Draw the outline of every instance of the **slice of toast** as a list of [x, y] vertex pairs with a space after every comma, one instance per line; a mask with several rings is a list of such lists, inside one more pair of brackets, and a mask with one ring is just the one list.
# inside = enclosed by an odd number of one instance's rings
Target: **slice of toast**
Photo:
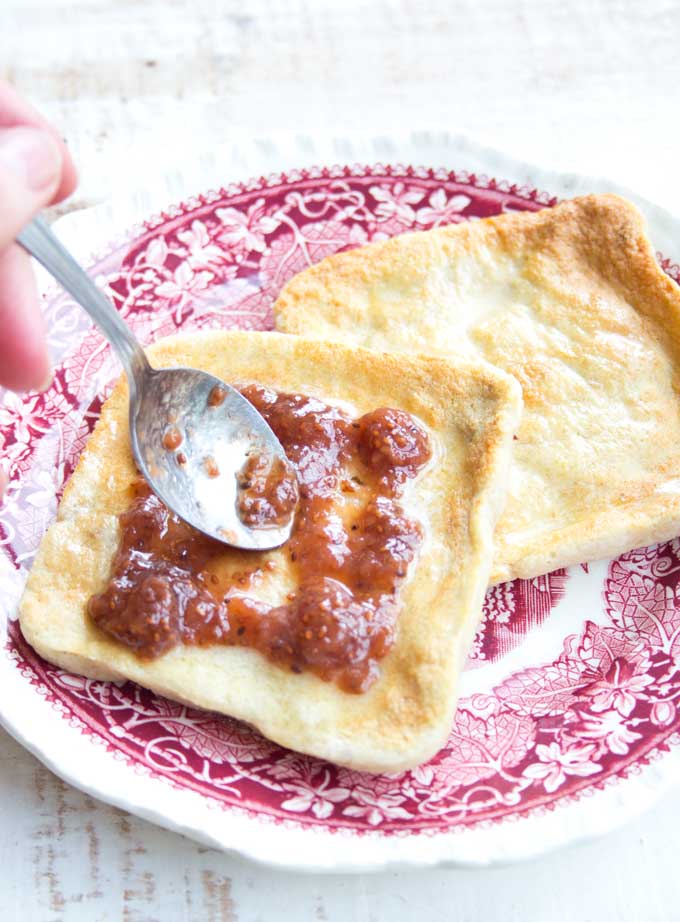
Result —
[[640, 214], [630, 203], [614, 195], [591, 195], [533, 213], [518, 213], [402, 236], [330, 257], [290, 280], [275, 305], [276, 329], [384, 350], [480, 357], [517, 378], [523, 388], [524, 412], [513, 455], [508, 501], [497, 529], [492, 582], [541, 573], [674, 537], [680, 530], [680, 289], [658, 266]]
[[[379, 675], [367, 691], [354, 695], [308, 671], [298, 675], [272, 662], [253, 649], [241, 646], [177, 646], [155, 659], [144, 659], [100, 630], [88, 616], [88, 600], [106, 586], [120, 537], [119, 517], [130, 505], [136, 473], [129, 445], [126, 384], [121, 381], [103, 407], [101, 417], [63, 496], [57, 518], [40, 545], [20, 606], [21, 627], [27, 640], [48, 660], [77, 673], [104, 679], [130, 679], [165, 696], [249, 721], [266, 736], [286, 746], [357, 768], [376, 772], [406, 769], [428, 759], [445, 742], [454, 713], [458, 681], [480, 614], [491, 565], [493, 529], [504, 497], [512, 439], [521, 411], [520, 389], [511, 378], [481, 363], [388, 355], [272, 333], [212, 332], [180, 336], [157, 343], [148, 351], [154, 366], [186, 365], [204, 369], [234, 384], [258, 383], [274, 390], [309, 395], [358, 416], [384, 406], [411, 414], [429, 435], [433, 456], [404, 493], [404, 509], [422, 524], [424, 539], [399, 594], [394, 645], [379, 663]], [[271, 603], [283, 600], [295, 586], [285, 547], [265, 554], [274, 564], [248, 592]], [[255, 554], [225, 547], [220, 552], [226, 562]]]

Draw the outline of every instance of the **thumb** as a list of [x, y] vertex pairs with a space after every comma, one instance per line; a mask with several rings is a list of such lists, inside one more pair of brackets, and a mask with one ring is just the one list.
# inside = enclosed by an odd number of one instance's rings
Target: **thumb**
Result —
[[45, 205], [53, 198], [61, 179], [62, 165], [62, 154], [56, 142], [47, 130], [26, 125], [0, 129], [0, 251], [9, 245], [27, 222]]

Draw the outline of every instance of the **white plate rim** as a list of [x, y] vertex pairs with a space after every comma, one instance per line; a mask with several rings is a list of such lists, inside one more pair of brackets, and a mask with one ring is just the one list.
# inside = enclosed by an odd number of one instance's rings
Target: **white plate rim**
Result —
[[[624, 781], [615, 779], [577, 800], [568, 798], [547, 810], [443, 833], [407, 835], [354, 834], [317, 828], [300, 829], [223, 811], [196, 792], [181, 790], [137, 771], [64, 721], [55, 721], [52, 707], [19, 673], [6, 649], [0, 658], [0, 725], [59, 777], [92, 796], [207, 845], [280, 869], [315, 872], [360, 872], [441, 866], [477, 868], [523, 860], [604, 834], [635, 818], [676, 785], [680, 774], [680, 734], [666, 753], [655, 752], [647, 765], [632, 768]], [[111, 228], [124, 228], [156, 208], [210, 186], [293, 167], [330, 166], [338, 162], [394, 162], [481, 173], [534, 187], [561, 197], [601, 191], [617, 192], [635, 202], [646, 216], [654, 245], [676, 262], [680, 245], [680, 222], [667, 211], [606, 178], [548, 171], [444, 130], [403, 135], [314, 139], [292, 135], [231, 141], [229, 157], [220, 149], [202, 163], [202, 183], [188, 170], [165, 175], [153, 186], [145, 185], [127, 197], [64, 217], [56, 225], [59, 233], [86, 263], [94, 250], [114, 238]]]

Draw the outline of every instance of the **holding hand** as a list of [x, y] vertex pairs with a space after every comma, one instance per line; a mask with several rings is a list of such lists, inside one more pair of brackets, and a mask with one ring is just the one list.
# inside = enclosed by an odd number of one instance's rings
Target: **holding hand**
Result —
[[[42, 389], [50, 382], [50, 372], [44, 323], [29, 257], [14, 241], [16, 235], [39, 210], [68, 196], [76, 186], [75, 168], [63, 142], [55, 130], [6, 84], [0, 82], [0, 385], [15, 390]], [[0, 497], [5, 478], [0, 470]]]
[[47, 385], [50, 373], [45, 337], [45, 331], [29, 256], [13, 242], [16, 234], [41, 208], [61, 200], [72, 192], [76, 184], [75, 168], [64, 144], [55, 130], [7, 85], [0, 82], [0, 386], [18, 390], [38, 389]]

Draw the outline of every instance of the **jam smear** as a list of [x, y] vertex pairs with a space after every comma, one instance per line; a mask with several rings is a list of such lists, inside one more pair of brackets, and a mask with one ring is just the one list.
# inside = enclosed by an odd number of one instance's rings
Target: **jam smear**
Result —
[[170, 425], [165, 432], [162, 441], [163, 447], [168, 451], [175, 451], [180, 447], [183, 441], [183, 436], [176, 426]]
[[298, 501], [298, 491], [297, 482], [290, 465], [280, 458], [254, 453], [248, 457], [244, 466], [237, 476], [239, 491], [237, 506], [239, 517], [244, 524], [251, 527], [264, 527], [288, 523]]
[[215, 460], [212, 456], [207, 456], [204, 460], [204, 469], [207, 475], [212, 479], [213, 479], [219, 476], [220, 472], [219, 468]]
[[220, 406], [224, 401], [227, 395], [227, 390], [219, 385], [214, 385], [208, 394], [207, 405], [212, 408]]
[[[131, 507], [120, 517], [121, 538], [107, 588], [89, 600], [88, 611], [96, 626], [144, 658], [156, 658], [179, 644], [200, 645], [228, 644], [253, 648], [279, 666], [297, 673], [309, 671], [351, 693], [364, 692], [378, 676], [379, 662], [392, 646], [399, 606], [397, 594], [422, 541], [421, 524], [407, 516], [399, 500], [404, 487], [425, 466], [431, 455], [427, 433], [407, 412], [383, 407], [354, 420], [341, 410], [305, 395], [280, 393], [252, 384], [241, 391], [265, 418], [281, 442], [298, 478], [299, 499], [292, 535], [285, 548], [294, 574], [296, 587], [279, 606], [265, 603], [247, 592], [273, 568], [266, 552], [238, 552], [204, 536], [174, 516], [141, 480], [137, 482]], [[267, 487], [272, 471], [255, 455], [244, 470], [241, 497], [248, 496], [245, 513], [259, 516], [262, 502], [275, 510], [291, 498]]]

